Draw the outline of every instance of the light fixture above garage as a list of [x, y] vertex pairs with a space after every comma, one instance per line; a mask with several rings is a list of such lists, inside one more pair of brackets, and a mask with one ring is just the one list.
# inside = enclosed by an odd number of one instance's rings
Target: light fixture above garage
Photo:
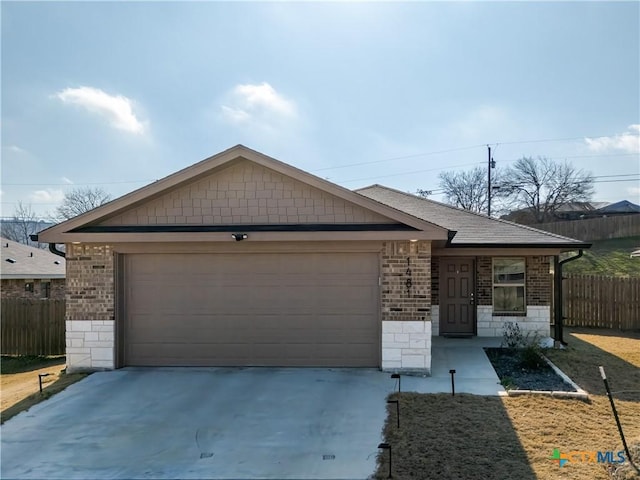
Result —
[[244, 233], [234, 233], [230, 236], [233, 236], [231, 237], [237, 241], [241, 241], [244, 240], [248, 238], [248, 235]]

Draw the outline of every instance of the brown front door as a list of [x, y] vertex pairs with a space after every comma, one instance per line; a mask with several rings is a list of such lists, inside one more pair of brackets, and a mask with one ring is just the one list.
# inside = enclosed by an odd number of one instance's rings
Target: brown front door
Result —
[[440, 257], [440, 335], [475, 335], [475, 309], [474, 260], [469, 258], [454, 258]]

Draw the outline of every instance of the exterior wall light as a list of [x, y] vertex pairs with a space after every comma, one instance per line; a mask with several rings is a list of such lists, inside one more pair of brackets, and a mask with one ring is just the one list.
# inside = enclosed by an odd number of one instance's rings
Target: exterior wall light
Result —
[[248, 235], [243, 233], [235, 233], [231, 235], [233, 239], [237, 241], [241, 241], [247, 239], [248, 237]]

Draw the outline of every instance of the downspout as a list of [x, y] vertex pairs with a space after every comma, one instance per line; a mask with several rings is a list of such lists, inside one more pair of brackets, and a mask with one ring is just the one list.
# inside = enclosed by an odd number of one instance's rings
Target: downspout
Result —
[[455, 236], [458, 232], [454, 230], [448, 230], [447, 232], [447, 236], [446, 247], [450, 247], [453, 240]]
[[[62, 257], [65, 258], [66, 256], [65, 252], [62, 251], [57, 249], [55, 243], [49, 243], [49, 251], [54, 254]], [[30, 240], [35, 242], [39, 242], [38, 238], [38, 234], [32, 234], [29, 236]]]
[[583, 250], [580, 249], [577, 255], [565, 259], [561, 261], [559, 259], [559, 255], [554, 255], [554, 339], [556, 344], [558, 343], [564, 346], [568, 345], [563, 339], [563, 322], [565, 318], [563, 315], [563, 287], [562, 283], [563, 279], [562, 270], [562, 266], [566, 263], [576, 260], [583, 256]]

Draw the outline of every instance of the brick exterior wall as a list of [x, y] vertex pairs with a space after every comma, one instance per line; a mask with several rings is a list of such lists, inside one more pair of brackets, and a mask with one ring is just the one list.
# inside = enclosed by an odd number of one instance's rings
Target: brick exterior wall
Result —
[[527, 305], [532, 306], [546, 306], [551, 305], [552, 289], [552, 276], [549, 272], [550, 268], [549, 256], [535, 256], [533, 257], [527, 257], [526, 266], [526, 289]]
[[114, 259], [110, 246], [94, 244], [67, 244], [66, 266], [67, 272], [66, 320], [115, 320]]
[[[507, 322], [517, 322], [523, 331], [535, 333], [545, 337], [549, 335], [550, 327], [550, 310], [552, 291], [551, 275], [549, 273], [549, 256], [526, 256], [526, 268], [525, 272], [526, 284], [526, 307], [527, 311], [525, 316], [516, 316], [511, 314], [497, 315], [493, 313], [492, 300], [492, 257], [488, 256], [476, 257], [476, 276], [477, 332], [478, 336], [501, 336], [503, 325]], [[434, 335], [439, 335], [439, 287], [438, 283], [439, 258], [435, 257], [432, 261], [432, 331]]]
[[382, 321], [405, 321], [430, 320], [431, 294], [431, 247], [430, 242], [408, 242], [398, 241], [394, 242], [385, 242], [383, 246], [381, 272], [382, 284], [381, 293]]
[[186, 186], [177, 189], [134, 209], [103, 222], [102, 225], [194, 224], [277, 224], [320, 223], [393, 223], [390, 219], [296, 180], [247, 161], [243, 161]]
[[492, 257], [476, 257], [476, 301], [477, 305], [488, 306], [492, 306]]
[[[65, 299], [65, 279], [58, 278], [49, 280], [33, 279], [34, 287], [33, 292], [27, 291], [25, 289], [26, 280], [22, 279], [3, 279], [1, 283], [1, 298], [15, 298], [38, 299], [42, 298]], [[45, 297], [44, 282], [50, 282], [50, 287], [49, 296]]]
[[439, 305], [439, 287], [440, 261], [440, 257], [431, 257], [431, 302], [432, 306]]

